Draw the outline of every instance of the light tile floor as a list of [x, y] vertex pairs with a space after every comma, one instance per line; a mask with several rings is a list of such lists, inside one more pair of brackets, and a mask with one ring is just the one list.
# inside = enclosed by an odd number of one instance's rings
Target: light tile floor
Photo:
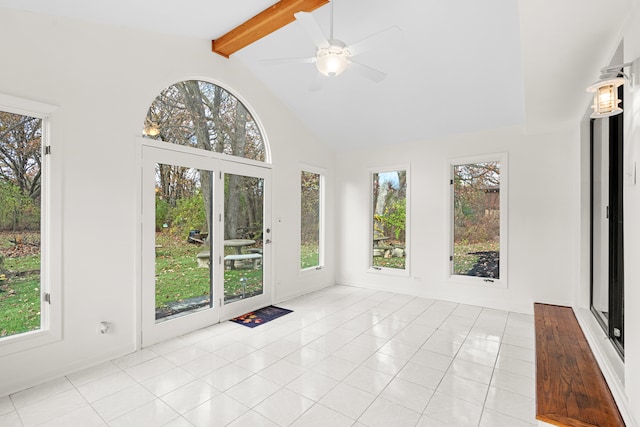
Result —
[[191, 426], [422, 426], [445, 426], [515, 427], [537, 425], [534, 415], [534, 329], [532, 316], [403, 295], [342, 286], [334, 286], [281, 304], [295, 312], [253, 329], [227, 322], [184, 335], [114, 360], [5, 397], [0, 398], [0, 426]]

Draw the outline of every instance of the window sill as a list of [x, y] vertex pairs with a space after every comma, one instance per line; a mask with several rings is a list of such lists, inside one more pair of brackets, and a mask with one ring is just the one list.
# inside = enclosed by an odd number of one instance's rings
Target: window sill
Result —
[[311, 267], [299, 270], [299, 274], [302, 275], [306, 275], [313, 274], [317, 272], [323, 271], [326, 268], [323, 266], [314, 266], [316, 267]]
[[451, 284], [469, 285], [481, 287], [500, 289], [504, 289], [508, 288], [507, 283], [504, 279], [494, 279], [479, 277], [475, 277], [459, 275], [452, 275], [448, 277], [448, 283]]
[[381, 267], [376, 267], [370, 266], [366, 272], [376, 274], [381, 274], [399, 277], [409, 277], [410, 275], [408, 270], [404, 269], [400, 270], [401, 269], [396, 269]]

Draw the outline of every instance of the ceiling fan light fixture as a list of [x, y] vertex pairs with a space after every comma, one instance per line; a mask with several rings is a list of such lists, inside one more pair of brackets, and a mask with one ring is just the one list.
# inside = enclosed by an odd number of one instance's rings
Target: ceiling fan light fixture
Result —
[[333, 40], [332, 43], [328, 48], [319, 48], [316, 55], [316, 67], [320, 73], [328, 77], [336, 77], [346, 70], [349, 64], [349, 60], [348, 59], [349, 55], [345, 47], [338, 44], [334, 44]]

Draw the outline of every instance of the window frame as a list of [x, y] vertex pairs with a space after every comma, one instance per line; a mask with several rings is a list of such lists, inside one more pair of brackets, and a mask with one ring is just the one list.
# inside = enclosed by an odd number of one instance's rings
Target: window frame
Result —
[[[325, 210], [326, 204], [326, 169], [306, 164], [301, 164], [299, 172], [300, 180], [303, 172], [313, 173], [319, 175], [320, 179], [319, 188], [319, 219], [318, 223], [319, 229], [319, 242], [318, 246], [319, 254], [318, 266], [309, 267], [304, 269], [300, 267], [302, 240], [299, 233], [298, 256], [298, 268], [301, 274], [307, 274], [310, 272], [323, 270], [325, 267], [325, 252], [326, 230], [325, 224], [326, 218], [326, 214]], [[300, 230], [301, 232], [302, 224], [302, 212], [300, 209]], [[301, 188], [299, 188], [300, 194], [299, 201], [301, 204], [302, 198]]]
[[[61, 248], [61, 172], [61, 160], [55, 144], [58, 140], [58, 124], [61, 114], [58, 106], [43, 103], [0, 93], [0, 110], [11, 113], [42, 119], [41, 151], [42, 149], [41, 164], [42, 171], [41, 180], [41, 276], [40, 280], [41, 304], [40, 329], [0, 338], [0, 357], [62, 340], [62, 307], [61, 274], [62, 257]], [[49, 147], [50, 152], [45, 155], [45, 147]], [[49, 303], [44, 298], [47, 293], [49, 297]]]
[[[466, 284], [486, 287], [508, 289], [508, 170], [508, 152], [499, 153], [452, 158], [448, 162], [446, 183], [447, 187], [447, 199], [446, 218], [447, 224], [445, 269], [447, 282], [451, 284]], [[500, 279], [491, 279], [483, 277], [478, 277], [453, 274], [454, 234], [454, 187], [453, 183], [455, 166], [487, 162], [500, 162], [500, 258], [499, 262], [500, 274]]]
[[[368, 226], [368, 230], [367, 234], [368, 238], [367, 245], [368, 245], [367, 270], [368, 273], [380, 274], [401, 277], [411, 277], [411, 264], [410, 260], [411, 248], [410, 244], [411, 228], [411, 171], [410, 164], [401, 164], [397, 165], [371, 168], [368, 171], [368, 186], [369, 192], [368, 201], [369, 207], [367, 211], [369, 218], [367, 222]], [[401, 269], [373, 266], [373, 249], [374, 229], [373, 218], [374, 214], [373, 197], [373, 175], [377, 173], [396, 172], [399, 171], [406, 171], [405, 218], [405, 268]]]

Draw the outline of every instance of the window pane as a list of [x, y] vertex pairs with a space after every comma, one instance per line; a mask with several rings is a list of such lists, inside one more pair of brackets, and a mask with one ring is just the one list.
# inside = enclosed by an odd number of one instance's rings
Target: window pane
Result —
[[500, 255], [500, 162], [489, 162], [458, 165], [453, 166], [454, 194], [454, 233], [453, 274], [499, 279], [500, 275], [499, 267]]
[[320, 194], [321, 176], [315, 173], [302, 171], [301, 176], [301, 256], [300, 263], [301, 269], [305, 269], [320, 266]]
[[373, 219], [372, 266], [398, 269], [405, 269], [406, 249], [405, 245], [406, 239], [406, 171], [394, 171], [390, 172], [373, 173]]
[[42, 132], [41, 119], [4, 112], [0, 112], [0, 337], [8, 336], [39, 329], [41, 325], [40, 257], [41, 227], [41, 140]]
[[167, 88], [155, 99], [148, 111], [143, 130], [143, 136], [162, 141], [255, 160], [265, 161], [265, 145], [257, 123], [244, 105], [232, 94], [217, 85], [203, 81], [190, 80], [178, 83]]

